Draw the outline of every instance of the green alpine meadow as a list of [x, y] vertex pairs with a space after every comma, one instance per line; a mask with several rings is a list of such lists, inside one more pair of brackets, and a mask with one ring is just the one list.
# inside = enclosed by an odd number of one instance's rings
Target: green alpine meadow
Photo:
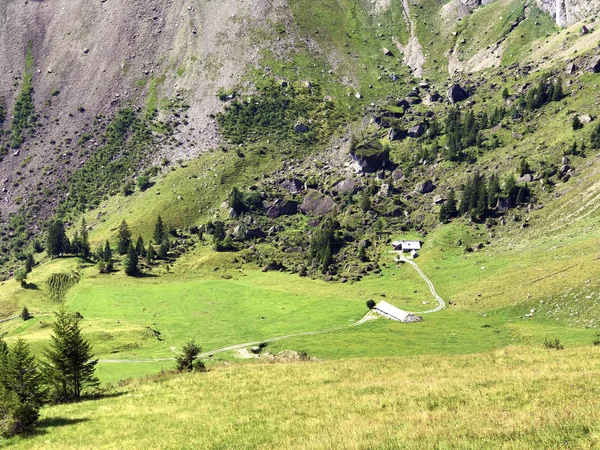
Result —
[[224, 0], [162, 1], [6, 0], [0, 5], [0, 449], [592, 449], [600, 447], [600, 46], [600, 0]]

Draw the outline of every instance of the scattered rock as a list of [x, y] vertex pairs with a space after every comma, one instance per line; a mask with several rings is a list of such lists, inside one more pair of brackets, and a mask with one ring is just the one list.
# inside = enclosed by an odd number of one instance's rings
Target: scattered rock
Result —
[[311, 189], [307, 193], [301, 206], [300, 205], [300, 210], [307, 214], [320, 217], [327, 215], [333, 212], [339, 212], [339, 206], [330, 198], [322, 194], [321, 192]]
[[293, 215], [297, 214], [298, 210], [298, 203], [294, 201], [281, 199], [277, 199], [267, 210], [267, 216], [272, 219], [282, 216], [286, 216]]
[[305, 133], [309, 131], [309, 127], [306, 124], [298, 122], [294, 127], [294, 131], [297, 133]]
[[424, 124], [421, 123], [412, 127], [408, 130], [408, 136], [412, 138], [418, 138], [422, 136], [425, 132], [426, 128]]
[[518, 184], [519, 183], [530, 183], [534, 181], [534, 178], [532, 174], [526, 174], [516, 180]]
[[280, 187], [288, 191], [293, 194], [295, 194], [300, 192], [304, 190], [304, 184], [301, 180], [297, 179], [293, 179], [291, 180], [285, 181], [281, 183], [280, 182]]
[[436, 195], [433, 200], [433, 204], [438, 205], [445, 203], [447, 200], [447, 199], [440, 195]]
[[348, 178], [338, 183], [332, 188], [333, 192], [340, 194], [355, 194], [358, 190], [358, 185], [352, 178]]
[[415, 188], [415, 192], [419, 193], [420, 194], [426, 194], [432, 192], [435, 188], [435, 186], [431, 180], [428, 180], [418, 184]]
[[450, 102], [454, 104], [462, 101], [466, 100], [469, 96], [468, 92], [464, 89], [457, 83], [455, 83], [448, 89], [447, 96]]

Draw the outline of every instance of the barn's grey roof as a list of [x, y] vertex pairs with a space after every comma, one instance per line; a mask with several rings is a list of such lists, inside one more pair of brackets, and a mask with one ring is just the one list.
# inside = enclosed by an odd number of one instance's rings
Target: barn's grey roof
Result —
[[376, 305], [374, 309], [380, 314], [390, 319], [405, 322], [411, 314], [396, 307], [384, 301], [381, 301]]

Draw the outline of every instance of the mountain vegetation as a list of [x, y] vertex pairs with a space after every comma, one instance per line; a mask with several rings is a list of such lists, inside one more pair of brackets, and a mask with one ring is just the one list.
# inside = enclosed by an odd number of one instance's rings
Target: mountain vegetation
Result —
[[[341, 0], [268, 2], [147, 2], [6, 2], [0, 14], [0, 104], [0, 333], [0, 433], [15, 447], [39, 448], [95, 446], [170, 447], [184, 439], [198, 447], [280, 448], [515, 447], [597, 447], [598, 428], [592, 401], [598, 371], [595, 364], [600, 312], [598, 270], [600, 175], [600, 133], [598, 95], [600, 25], [597, 2], [419, 0], [407, 2]], [[409, 324], [378, 317], [377, 306], [382, 300], [423, 320]], [[399, 255], [390, 244], [399, 240], [420, 241], [419, 253]]]

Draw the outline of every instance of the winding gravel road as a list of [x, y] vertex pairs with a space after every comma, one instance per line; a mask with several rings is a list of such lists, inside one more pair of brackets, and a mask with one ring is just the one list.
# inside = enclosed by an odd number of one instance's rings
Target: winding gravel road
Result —
[[[369, 311], [362, 319], [352, 324], [323, 330], [305, 332], [275, 337], [267, 339], [228, 346], [199, 354], [198, 357], [205, 358], [216, 354], [260, 345], [262, 343], [269, 343], [295, 337], [306, 336], [328, 333], [358, 326], [369, 320], [376, 318], [374, 311]], [[399, 256], [396, 260], [410, 265], [414, 268], [427, 284], [433, 297], [437, 300], [438, 306], [431, 310], [419, 312], [409, 312], [412, 314], [428, 314], [437, 312], [441, 310], [445, 307], [445, 302], [437, 293], [433, 284], [422, 271], [415, 262], [406, 258], [401, 251], [393, 251]], [[121, 360], [111, 359], [102, 359], [97, 362], [104, 363], [148, 363], [166, 361], [174, 361], [176, 358], [162, 358], [158, 359]]]
[[427, 284], [429, 288], [431, 293], [438, 303], [437, 307], [431, 310], [419, 312], [411, 312], [411, 314], [428, 314], [437, 312], [441, 310], [445, 307], [445, 302], [437, 293], [433, 284], [427, 277], [414, 261], [410, 260], [405, 257], [401, 251], [395, 251], [399, 256], [398, 261], [410, 264], [412, 266], [413, 266], [418, 273], [424, 280]]

